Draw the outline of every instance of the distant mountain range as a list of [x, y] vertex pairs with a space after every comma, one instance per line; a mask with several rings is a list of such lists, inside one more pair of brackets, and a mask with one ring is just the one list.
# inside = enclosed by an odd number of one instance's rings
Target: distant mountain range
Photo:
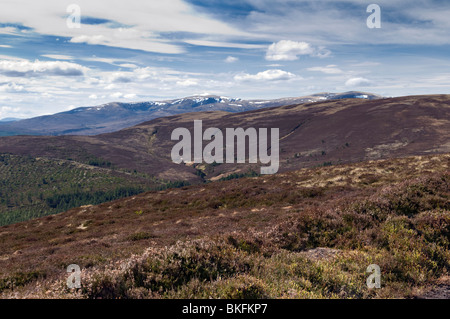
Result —
[[382, 98], [379, 95], [354, 91], [342, 93], [320, 93], [308, 96], [267, 100], [246, 100], [212, 95], [204, 96], [194, 96], [178, 99], [153, 102], [121, 103], [115, 102], [93, 107], [82, 107], [52, 115], [42, 116], [23, 120], [13, 119], [6, 119], [0, 120], [0, 136], [25, 135], [93, 135], [112, 132], [154, 119], [183, 113], [211, 111], [221, 111], [234, 113], [254, 110], [271, 107], [351, 98], [371, 100]]
[[203, 127], [230, 128], [279, 128], [280, 138], [280, 172], [308, 167], [407, 156], [450, 152], [450, 95], [427, 95], [380, 99], [370, 101], [357, 99], [332, 100], [312, 103], [294, 104], [270, 108], [264, 108], [240, 113], [210, 112], [189, 113], [156, 119], [115, 132], [93, 136], [12, 136], [0, 138], [0, 153], [72, 161], [82, 163], [89, 163], [91, 159], [107, 162], [116, 169], [147, 174], [162, 180], [198, 182], [217, 179], [233, 174], [244, 174], [251, 170], [259, 173], [259, 166], [255, 164], [190, 165], [174, 164], [171, 159], [171, 151], [176, 142], [171, 140], [171, 133], [175, 128], [184, 127], [193, 132], [193, 120], [203, 120]]

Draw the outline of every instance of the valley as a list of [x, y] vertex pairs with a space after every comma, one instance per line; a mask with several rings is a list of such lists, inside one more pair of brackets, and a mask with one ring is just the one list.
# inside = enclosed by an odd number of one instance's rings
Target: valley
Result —
[[[171, 133], [177, 128], [187, 128], [194, 137], [194, 120], [202, 120], [204, 127], [214, 127], [224, 131], [229, 127], [254, 128], [279, 128], [280, 141], [279, 172], [308, 168], [414, 155], [426, 155], [450, 152], [450, 97], [446, 95], [433, 95], [370, 100], [354, 99], [345, 99], [267, 108], [239, 113], [215, 112], [195, 112], [160, 118], [115, 132], [93, 136], [13, 136], [0, 138], [0, 154], [12, 157], [12, 163], [24, 164], [8, 165], [9, 160], [0, 162], [0, 171], [5, 185], [11, 185], [7, 196], [2, 192], [0, 204], [2, 215], [0, 220], [3, 224], [51, 214], [80, 205], [99, 203], [100, 199], [94, 200], [87, 192], [98, 192], [96, 197], [107, 199], [119, 198], [120, 194], [112, 197], [111, 193], [124, 194], [124, 189], [129, 189], [133, 194], [163, 187], [207, 183], [223, 179], [259, 175], [261, 165], [252, 163], [190, 163], [176, 164], [172, 161], [171, 152], [177, 141], [171, 141]], [[60, 170], [65, 170], [70, 176], [62, 180]], [[36, 172], [28, 174], [35, 169], [32, 163], [37, 163]], [[56, 196], [57, 202], [47, 196]], [[87, 178], [80, 179], [81, 174]]]

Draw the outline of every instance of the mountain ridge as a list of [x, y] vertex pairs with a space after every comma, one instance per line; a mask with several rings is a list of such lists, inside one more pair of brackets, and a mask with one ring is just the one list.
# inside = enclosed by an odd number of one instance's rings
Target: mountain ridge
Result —
[[378, 99], [383, 97], [374, 94], [355, 91], [340, 93], [321, 93], [300, 97], [290, 97], [290, 98], [246, 100], [215, 95], [196, 95], [183, 98], [150, 102], [133, 102], [129, 103], [113, 102], [95, 106], [77, 108], [64, 112], [11, 122], [5, 123], [0, 122], [0, 136], [19, 135], [94, 135], [112, 132], [157, 118], [191, 112], [208, 111], [223, 111], [233, 113], [248, 111], [268, 107], [282, 106], [288, 104], [295, 104], [316, 102], [346, 98]]

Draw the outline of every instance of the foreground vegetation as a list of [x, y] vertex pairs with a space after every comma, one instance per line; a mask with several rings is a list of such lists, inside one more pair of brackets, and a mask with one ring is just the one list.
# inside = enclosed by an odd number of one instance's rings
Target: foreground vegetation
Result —
[[[414, 158], [321, 168], [288, 173], [281, 176], [261, 177], [212, 183], [205, 189], [198, 186], [149, 194], [139, 199], [113, 202], [109, 207], [119, 212], [99, 216], [100, 212], [106, 210], [106, 205], [93, 208], [90, 216], [96, 216], [81, 234], [95, 231], [94, 225], [108, 216], [109, 221], [120, 220], [123, 237], [108, 241], [115, 253], [126, 242], [129, 255], [109, 255], [95, 260], [73, 257], [60, 264], [62, 269], [73, 261], [83, 268], [81, 289], [69, 290], [66, 285], [66, 274], [43, 269], [19, 273], [8, 272], [3, 275], [0, 285], [4, 297], [87, 298], [408, 298], [418, 296], [441, 280], [448, 278], [450, 266], [450, 177], [448, 166], [450, 156], [430, 158]], [[381, 267], [382, 289], [368, 289], [366, 269], [372, 263]], [[94, 252], [92, 237], [101, 240], [100, 235], [77, 240], [80, 251], [84, 242], [91, 247], [89, 251]], [[61, 225], [68, 223], [69, 216], [80, 215], [84, 210], [61, 215]], [[137, 223], [153, 226], [130, 230], [132, 215]], [[62, 253], [65, 245], [58, 245], [55, 254]], [[224, 191], [213, 199], [207, 191], [217, 194], [219, 189]], [[192, 231], [196, 224], [204, 230], [198, 232]], [[0, 242], [6, 242], [8, 237], [0, 236]], [[109, 248], [102, 242], [103, 251]], [[182, 232], [189, 234], [180, 239]], [[26, 260], [19, 256], [17, 260]]]
[[[149, 249], [143, 255], [124, 260], [125, 267], [120, 268], [115, 264], [88, 272], [79, 295], [90, 298], [140, 298], [145, 297], [190, 298], [343, 298], [394, 297], [412, 296], [414, 287], [420, 287], [447, 274], [450, 266], [450, 207], [448, 194], [450, 178], [448, 174], [411, 181], [396, 187], [385, 188], [367, 200], [362, 200], [326, 210], [319, 208], [304, 212], [291, 221], [276, 227], [266, 236], [259, 234], [234, 234], [225, 239], [191, 241], [160, 249]], [[382, 268], [383, 289], [379, 291], [367, 289], [365, 278], [369, 275], [364, 272], [369, 264], [377, 264]], [[315, 260], [311, 256], [316, 247], [330, 247], [338, 251], [331, 250], [331, 257]]]

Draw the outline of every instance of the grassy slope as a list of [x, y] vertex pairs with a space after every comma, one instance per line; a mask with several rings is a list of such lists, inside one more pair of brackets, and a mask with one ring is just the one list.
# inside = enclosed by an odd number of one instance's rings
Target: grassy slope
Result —
[[[449, 170], [450, 154], [424, 157], [414, 157], [300, 170], [277, 175], [226, 181], [149, 193], [96, 206], [76, 208], [65, 213], [0, 228], [0, 287], [4, 296], [33, 297], [121, 297], [270, 298], [344, 298], [411, 297], [448, 275], [450, 264], [449, 242], [450, 232]], [[83, 268], [82, 289], [75, 293], [65, 289], [65, 267], [73, 262]], [[382, 290], [369, 290], [366, 286], [366, 267], [374, 262], [382, 269]]]

